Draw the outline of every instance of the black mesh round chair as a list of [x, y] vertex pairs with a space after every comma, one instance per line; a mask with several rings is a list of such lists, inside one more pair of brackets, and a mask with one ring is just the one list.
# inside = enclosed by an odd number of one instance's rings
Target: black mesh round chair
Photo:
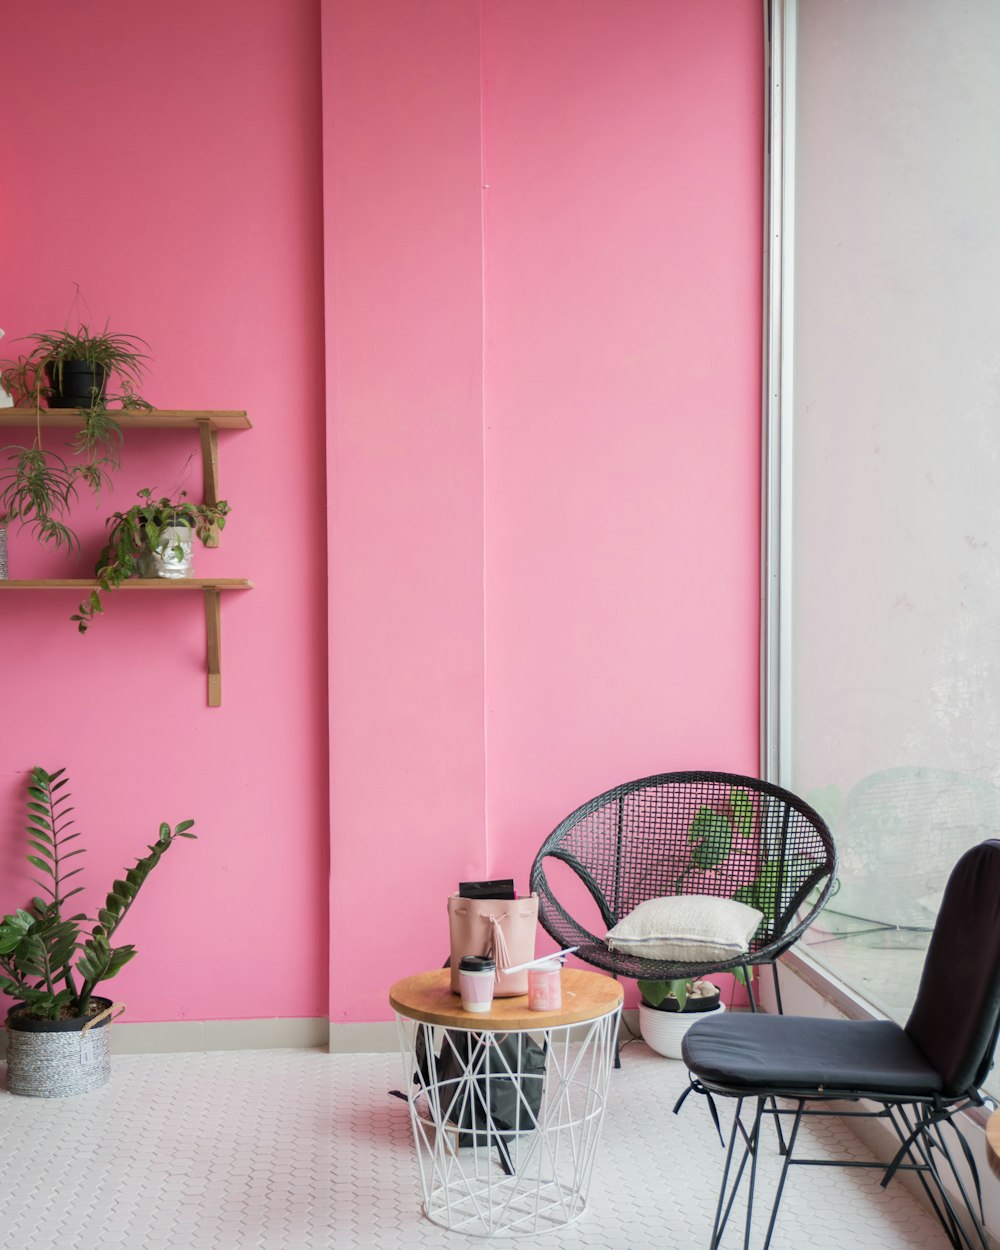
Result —
[[[588, 801], [564, 819], [542, 844], [531, 869], [531, 889], [539, 895], [539, 922], [562, 947], [577, 947], [578, 958], [622, 978], [669, 980], [701, 976], [713, 972], [742, 968], [756, 1010], [749, 969], [756, 965], [770, 965], [798, 939], [824, 905], [834, 886], [837, 860], [833, 840], [823, 819], [802, 800], [780, 787], [745, 776], [712, 772], [677, 772], [652, 776], [620, 785]], [[580, 919], [580, 890], [581, 881], [599, 912], [599, 919], [609, 930], [642, 902], [667, 895], [698, 894], [741, 901], [759, 909], [765, 917], [747, 952], [722, 963], [686, 964], [641, 958], [609, 949], [602, 934], [591, 932]], [[565, 866], [555, 887], [557, 862]]]

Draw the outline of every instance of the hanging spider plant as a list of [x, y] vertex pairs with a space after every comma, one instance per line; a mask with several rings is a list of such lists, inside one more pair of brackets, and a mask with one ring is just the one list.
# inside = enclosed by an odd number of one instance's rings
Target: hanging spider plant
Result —
[[[145, 341], [134, 335], [111, 332], [107, 325], [97, 334], [82, 323], [76, 332], [67, 330], [31, 335], [32, 349], [0, 367], [0, 378], [16, 404], [34, 409], [35, 437], [30, 447], [8, 446], [8, 468], [0, 471], [0, 524], [15, 520], [30, 528], [39, 541], [54, 548], [71, 550], [80, 544], [66, 520], [81, 482], [96, 494], [109, 483], [110, 473], [119, 467], [122, 430], [108, 406], [117, 402], [123, 409], [152, 408], [137, 392], [148, 360]], [[66, 404], [73, 374], [81, 371], [84, 380], [73, 404], [81, 416], [81, 427], [67, 446], [75, 464], [43, 447], [41, 419], [42, 402]]]
[[63, 519], [77, 495], [77, 478], [85, 475], [72, 468], [58, 455], [33, 448], [12, 449], [9, 458], [14, 467], [7, 471], [5, 483], [0, 493], [0, 523], [19, 521], [22, 527], [29, 527], [39, 541], [57, 550], [61, 548], [71, 551], [79, 545], [76, 535]]
[[[137, 392], [149, 357], [143, 349], [149, 346], [144, 340], [134, 335], [112, 332], [106, 324], [103, 330], [93, 333], [86, 324], [81, 324], [77, 331], [64, 330], [38, 333], [27, 337], [35, 346], [15, 360], [6, 362], [3, 368], [4, 384], [17, 403], [39, 404], [42, 399], [58, 401], [66, 389], [67, 375], [72, 365], [80, 365], [95, 372], [102, 384], [89, 391], [87, 403], [78, 406], [85, 410], [106, 409], [109, 401], [119, 401], [123, 407], [150, 407]], [[118, 393], [106, 393], [106, 384], [117, 381]]]

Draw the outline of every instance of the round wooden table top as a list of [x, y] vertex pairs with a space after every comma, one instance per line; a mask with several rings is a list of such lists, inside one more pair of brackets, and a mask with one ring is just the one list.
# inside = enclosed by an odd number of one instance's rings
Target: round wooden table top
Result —
[[990, 1115], [986, 1127], [987, 1153], [991, 1169], [995, 1174], [1000, 1175], [1000, 1109]]
[[404, 978], [392, 986], [389, 997], [392, 1007], [405, 1017], [429, 1024], [461, 1029], [484, 1031], [525, 1031], [557, 1027], [587, 1022], [611, 1013], [622, 1003], [623, 993], [620, 984], [608, 976], [573, 968], [564, 968], [562, 972], [562, 1008], [555, 1011], [533, 1011], [529, 1009], [527, 995], [494, 999], [490, 1011], [481, 1013], [467, 1012], [461, 1007], [461, 997], [450, 990], [450, 969], [440, 969]]

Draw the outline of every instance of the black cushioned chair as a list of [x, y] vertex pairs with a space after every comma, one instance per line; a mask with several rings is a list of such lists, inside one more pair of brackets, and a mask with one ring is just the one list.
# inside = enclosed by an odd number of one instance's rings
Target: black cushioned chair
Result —
[[[942, 1130], [962, 1108], [983, 1103], [980, 1086], [991, 1066], [1000, 1018], [1000, 842], [992, 839], [966, 852], [951, 873], [931, 939], [915, 1004], [905, 1028], [889, 1021], [856, 1021], [758, 1015], [734, 1015], [697, 1022], [687, 1033], [681, 1047], [696, 1092], [737, 1099], [710, 1248], [716, 1250], [750, 1161], [745, 1246], [749, 1244], [762, 1116], [774, 1116], [785, 1157], [764, 1245], [769, 1246], [789, 1165], [816, 1161], [793, 1157], [798, 1133], [804, 1116], [839, 1114], [883, 1118], [893, 1129], [901, 1147], [891, 1165], [835, 1160], [845, 1166], [886, 1168], [884, 1186], [899, 1168], [916, 1172], [955, 1250], [988, 1250], [979, 1206], [977, 1215]], [[878, 1104], [877, 1110], [835, 1111], [815, 1106], [819, 1102], [862, 1099]], [[951, 1177], [969, 1217], [969, 1229], [963, 1226], [942, 1181], [942, 1170]], [[976, 1192], [980, 1186], [968, 1146], [958, 1134]], [[786, 1145], [781, 1128], [782, 1116], [792, 1121]], [[733, 1161], [738, 1137], [745, 1146], [737, 1166]], [[779, 1107], [772, 1099], [791, 1099], [792, 1106]], [[744, 1103], [754, 1108], [744, 1119]]]
[[[745, 776], [713, 772], [677, 772], [653, 776], [619, 785], [582, 805], [559, 824], [540, 848], [531, 870], [531, 889], [539, 895], [539, 923], [564, 947], [578, 947], [578, 958], [620, 977], [657, 980], [682, 979], [740, 967], [746, 974], [753, 965], [772, 965], [794, 943], [821, 909], [835, 884], [836, 856], [831, 834], [822, 818], [798, 797], [774, 785]], [[573, 913], [579, 910], [564, 879], [558, 890], [551, 879], [553, 861], [560, 861], [583, 883], [609, 929], [640, 904], [655, 897], [698, 893], [750, 903], [765, 917], [747, 952], [724, 962], [690, 964], [644, 959], [608, 949], [603, 936], [590, 932]], [[752, 1007], [756, 1008], [750, 977], [746, 976]]]

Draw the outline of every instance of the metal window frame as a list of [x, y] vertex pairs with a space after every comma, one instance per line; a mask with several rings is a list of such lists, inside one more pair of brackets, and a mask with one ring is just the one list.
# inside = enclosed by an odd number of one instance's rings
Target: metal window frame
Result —
[[760, 738], [761, 776], [774, 784], [786, 785], [791, 777], [790, 715], [791, 627], [792, 458], [794, 205], [795, 85], [796, 0], [763, 0], [765, 29], [765, 146], [763, 280], [762, 459], [762, 577]]

